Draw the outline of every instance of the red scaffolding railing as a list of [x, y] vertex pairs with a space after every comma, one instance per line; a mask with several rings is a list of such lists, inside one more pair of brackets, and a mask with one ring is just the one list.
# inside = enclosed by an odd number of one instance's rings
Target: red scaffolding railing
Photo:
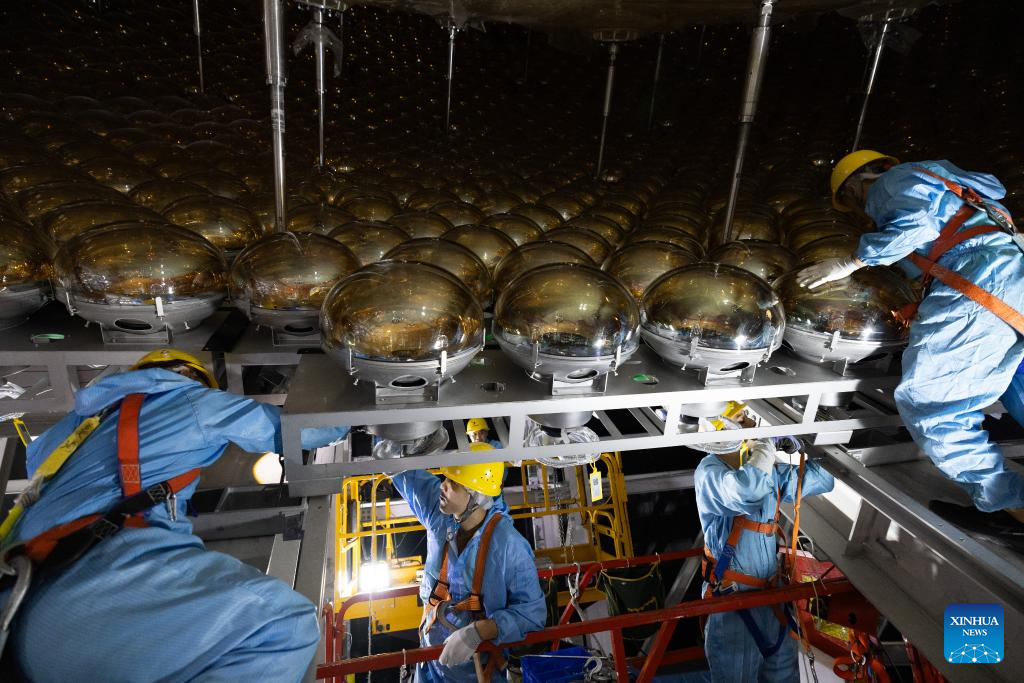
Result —
[[[680, 620], [742, 609], [785, 603], [817, 597], [855, 592], [853, 585], [844, 578], [810, 581], [761, 590], [737, 592], [724, 596], [692, 601], [661, 609], [569, 623], [573, 609], [568, 605], [558, 625], [531, 633], [521, 643], [507, 644], [502, 648], [549, 642], [556, 643], [562, 639], [603, 632], [611, 632], [613, 656], [619, 680], [629, 680], [627, 667], [631, 664], [641, 669], [636, 683], [649, 683], [660, 666], [703, 658], [703, 649], [696, 646], [670, 652], [666, 650]], [[349, 659], [336, 659], [343, 651], [344, 630], [343, 615], [354, 604], [372, 599], [384, 599], [416, 594], [418, 586], [407, 586], [369, 594], [360, 594], [347, 599], [335, 613], [331, 605], [325, 607], [326, 662], [317, 667], [317, 678], [335, 682], [350, 674], [394, 668], [434, 660], [440, 656], [443, 646], [432, 646]], [[594, 563], [567, 565], [538, 572], [542, 579], [581, 572], [580, 590], [600, 570], [682, 559], [702, 554], [701, 548], [679, 552]], [[625, 657], [623, 629], [655, 623], [661, 623], [647, 656], [630, 660]], [[479, 648], [482, 653], [500, 649], [486, 642]]]

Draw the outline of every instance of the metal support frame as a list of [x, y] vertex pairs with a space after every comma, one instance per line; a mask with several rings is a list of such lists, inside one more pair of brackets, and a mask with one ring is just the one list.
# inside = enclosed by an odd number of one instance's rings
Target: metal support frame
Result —
[[285, 142], [285, 115], [284, 92], [287, 82], [284, 43], [284, 23], [283, 0], [264, 0], [264, 36], [265, 40], [267, 83], [270, 87], [273, 160], [275, 208], [275, 231], [282, 232], [286, 230]]
[[[355, 385], [331, 359], [322, 355], [302, 355], [282, 415], [282, 429], [290, 494], [294, 496], [327, 494], [340, 491], [341, 477], [487, 461], [487, 451], [452, 450], [425, 456], [411, 456], [397, 460], [353, 461], [347, 457], [330, 464], [303, 465], [300, 435], [305, 428], [350, 425], [398, 424], [488, 417], [508, 430], [504, 445], [526, 460], [542, 456], [586, 454], [598, 448], [607, 452], [698, 444], [716, 441], [795, 434], [814, 435], [814, 443], [840, 443], [848, 441], [853, 430], [902, 425], [897, 415], [876, 413], [836, 420], [823, 417], [815, 408], [821, 395], [859, 391], [892, 390], [899, 378], [873, 367], [842, 376], [825, 367], [795, 358], [780, 349], [750, 384], [735, 380], [704, 387], [693, 373], [685, 373], [664, 363], [646, 347], [639, 348], [618, 376], [611, 376], [605, 394], [551, 396], [499, 351], [484, 350], [476, 361], [458, 375], [456, 382], [443, 385], [437, 402], [380, 406], [374, 400], [373, 388], [365, 383]], [[676, 427], [682, 405], [733, 400], [743, 401], [802, 396], [806, 410], [797, 421], [781, 417], [779, 425], [766, 418], [762, 426], [729, 432], [679, 433]], [[541, 414], [624, 410], [632, 428], [603, 436], [598, 444], [574, 443], [529, 447], [524, 445], [527, 416]], [[630, 379], [635, 374], [653, 375], [659, 379], [657, 385], [645, 385]], [[653, 408], [666, 410], [666, 420], [659, 419]], [[495, 385], [504, 387], [502, 392], [490, 391]]]
[[201, 28], [200, 17], [199, 0], [193, 0], [193, 12], [194, 34], [196, 39], [197, 57], [197, 67], [199, 82], [199, 91], [201, 94], [205, 92], [204, 78], [203, 55], [201, 37]]
[[[115, 370], [130, 366], [153, 348], [142, 335], [130, 335], [139, 339], [116, 344], [104, 343], [98, 326], [86, 324], [81, 318], [69, 315], [62, 305], [51, 302], [24, 324], [0, 333], [0, 373], [28, 390], [20, 397], [1, 401], [3, 413], [29, 412], [34, 432], [38, 418], [44, 414], [63, 413], [74, 408], [74, 394], [81, 386]], [[195, 355], [216, 369], [215, 355], [205, 348], [227, 315], [218, 311], [194, 329], [174, 335], [174, 346]], [[43, 335], [55, 335], [57, 341], [34, 343], [33, 338], [40, 339]]]
[[[325, 165], [325, 95], [326, 91], [325, 82], [325, 48], [323, 40], [317, 40], [315, 48], [316, 88], [318, 104], [318, 156], [317, 167], [322, 170]], [[322, 29], [323, 25], [323, 9], [313, 8], [313, 19], [317, 26]]]
[[745, 157], [751, 129], [755, 118], [771, 36], [771, 19], [775, 0], [761, 0], [759, 16], [752, 35], [750, 51], [739, 119], [739, 134], [736, 157], [731, 181], [730, 192], [726, 208], [724, 231], [724, 242], [731, 241], [732, 224], [734, 217]]
[[[642, 667], [637, 683], [650, 683], [660, 665], [702, 657], [701, 648], [687, 648], [684, 655], [669, 656], [666, 651], [671, 635], [680, 620], [735, 610], [853, 592], [853, 585], [844, 579], [800, 583], [777, 588], [754, 591], [743, 591], [724, 596], [691, 601], [673, 607], [559, 625], [531, 633], [520, 643], [502, 645], [503, 648], [557, 641], [593, 633], [612, 632], [617, 671], [624, 675], [627, 664], [621, 644], [621, 633], [624, 628], [660, 623], [661, 627], [655, 641], [655, 650], [638, 662]], [[439, 645], [326, 663], [316, 668], [316, 678], [323, 679], [416, 664], [437, 659], [444, 648]], [[333, 615], [325, 614], [327, 621], [326, 632], [338, 623]], [[479, 647], [479, 652], [491, 652], [497, 649], [493, 644], [485, 643]], [[327, 647], [327, 652], [336, 653], [340, 650], [335, 643]], [[385, 597], [385, 591], [375, 597]], [[333, 640], [329, 632], [328, 643]], [[627, 675], [619, 680], [629, 680]]]
[[445, 126], [445, 133], [450, 135], [451, 129], [450, 123], [453, 85], [455, 37], [459, 27], [452, 21], [447, 25], [449, 39], [448, 44], [447, 96], [446, 101]]
[[653, 128], [653, 123], [658, 85], [659, 81], [666, 35], [664, 33], [660, 35], [659, 40], [655, 64], [650, 104], [647, 123], [647, 130], [649, 131]]
[[850, 152], [856, 151], [859, 147], [868, 109], [869, 101], [874, 88], [885, 42], [890, 30], [893, 19], [893, 13], [888, 11], [882, 24], [877, 44], [871, 58], [869, 75], [866, 83], [864, 96], [852, 145]]
[[995, 602], [1005, 609], [1005, 639], [1008, 644], [1024, 637], [1024, 564], [1018, 555], [977, 539], [927, 509], [928, 499], [967, 497], [926, 460], [868, 467], [858, 460], [859, 453], [834, 446], [808, 450], [838, 481], [832, 492], [803, 500], [800, 526], [874, 605], [950, 680], [977, 681], [1016, 681], [1024, 661], [1024, 656], [1009, 647], [1004, 662], [965, 667], [947, 662], [944, 645], [943, 612], [947, 604], [959, 602]]
[[619, 47], [617, 43], [611, 42], [608, 47], [609, 54], [609, 58], [602, 114], [602, 121], [597, 162], [595, 176], [599, 178], [603, 168], [608, 120], [610, 112], [615, 73], [615, 64]]

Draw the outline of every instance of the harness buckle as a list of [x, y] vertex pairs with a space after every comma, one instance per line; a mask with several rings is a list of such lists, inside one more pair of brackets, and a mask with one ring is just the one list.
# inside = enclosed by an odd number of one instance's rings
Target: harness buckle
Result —
[[121, 528], [121, 526], [104, 517], [101, 517], [90, 524], [91, 532], [99, 542], [117, 533]]
[[165, 502], [169, 518], [173, 522], [177, 522], [177, 498], [176, 494], [172, 492], [166, 499]]

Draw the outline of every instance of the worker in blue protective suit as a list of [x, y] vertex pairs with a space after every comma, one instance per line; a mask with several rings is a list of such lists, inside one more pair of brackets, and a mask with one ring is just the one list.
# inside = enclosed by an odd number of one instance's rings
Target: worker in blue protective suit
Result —
[[[111, 375], [76, 393], [74, 411], [28, 445], [27, 470], [32, 477], [60, 444], [92, 416], [101, 416], [98, 425], [45, 484], [37, 501], [28, 505], [3, 540], [3, 559], [30, 556], [37, 565], [27, 596], [19, 608], [5, 648], [22, 675], [35, 683], [78, 681], [300, 681], [312, 660], [319, 641], [316, 607], [284, 583], [224, 554], [205, 550], [185, 514], [186, 506], [197, 485], [198, 469], [214, 463], [230, 441], [248, 452], [281, 451], [278, 408], [217, 390], [215, 380], [198, 359], [172, 349], [149, 353], [132, 371]], [[111, 526], [101, 533], [63, 535], [51, 551], [39, 540], [103, 513]], [[90, 541], [68, 555], [68, 543], [85, 538]], [[125, 501], [146, 499], [144, 507], [124, 508]], [[6, 605], [12, 590], [0, 591], [0, 605]], [[169, 481], [172, 495], [158, 495]]]
[[[544, 628], [546, 615], [545, 597], [541, 590], [532, 549], [514, 527], [510, 518], [493, 507], [501, 486], [505, 464], [498, 462], [442, 468], [442, 479], [425, 471], [407, 471], [392, 476], [393, 482], [427, 532], [427, 554], [420, 592], [425, 612], [419, 631], [422, 646], [445, 645], [439, 660], [418, 665], [415, 680], [419, 682], [478, 682], [478, 669], [485, 680], [504, 681], [504, 653], [474, 653], [484, 640], [497, 644], [520, 642], [527, 633]], [[483, 561], [484, 571], [478, 579], [477, 568]]]
[[[705, 543], [704, 597], [769, 587], [778, 570], [776, 531], [780, 502], [795, 502], [800, 467], [776, 462], [776, 448], [770, 440], [751, 441], [745, 460], [739, 453], [724, 455], [709, 454], [699, 463], [694, 476], [695, 495]], [[764, 606], [733, 612], [714, 613], [708, 616], [705, 628], [705, 650], [712, 681], [716, 683], [789, 683], [799, 680], [797, 641], [789, 637], [791, 615], [781, 606]], [[833, 477], [813, 461], [807, 461], [801, 488], [801, 496], [812, 496], [830, 491], [834, 484]]]
[[466, 422], [466, 433], [470, 443], [488, 443], [495, 449], [501, 449], [502, 445], [500, 441], [489, 438], [489, 428], [486, 419], [482, 418], [472, 418]]
[[1024, 478], [1006, 467], [1000, 450], [981, 428], [983, 409], [1005, 395], [1024, 356], [1024, 259], [1021, 244], [1006, 210], [995, 201], [1005, 196], [1005, 188], [992, 175], [964, 171], [946, 160], [899, 164], [895, 158], [864, 149], [841, 160], [833, 173], [832, 188], [837, 208], [854, 211], [874, 221], [877, 230], [862, 235], [856, 254], [813, 265], [801, 274], [800, 283], [813, 288], [846, 277], [861, 267], [899, 263], [912, 276], [924, 276], [927, 288], [910, 328], [909, 344], [903, 355], [903, 378], [894, 395], [897, 407], [911, 436], [938, 468], [970, 493], [977, 510], [934, 500], [931, 507], [965, 527], [1023, 537]]

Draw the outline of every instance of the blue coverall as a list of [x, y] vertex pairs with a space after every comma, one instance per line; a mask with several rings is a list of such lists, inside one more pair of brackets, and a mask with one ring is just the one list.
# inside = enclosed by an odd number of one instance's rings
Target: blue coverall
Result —
[[[164, 504], [148, 510], [146, 528], [126, 528], [100, 543], [75, 562], [52, 573], [37, 574], [16, 618], [8, 644], [27, 679], [37, 683], [184, 681], [220, 682], [257, 681], [300, 681], [320, 643], [315, 606], [284, 583], [226, 555], [205, 550], [184, 512], [197, 484], [193, 483], [177, 494], [177, 521], [172, 521]], [[154, 368], [112, 375], [77, 393], [74, 411], [30, 444], [28, 451], [29, 475], [79, 423], [131, 393], [146, 393], [139, 419], [139, 457], [143, 489], [192, 469], [211, 465], [231, 442], [250, 452], [280, 451], [279, 409], [217, 390], [167, 370]], [[13, 533], [25, 541], [55, 526], [110, 508], [122, 498], [118, 470], [116, 436], [119, 411], [110, 413], [46, 486], [40, 499], [28, 509]], [[8, 590], [0, 596], [0, 604], [6, 603]]]
[[[793, 502], [796, 494], [799, 467], [783, 464], [774, 465], [772, 477], [748, 463], [734, 470], [716, 455], [708, 455], [699, 463], [694, 476], [695, 495], [706, 546], [716, 559], [720, 557], [731, 530], [734, 517], [744, 515], [754, 522], [769, 522], [773, 519], [779, 492], [784, 502]], [[705, 629], [705, 650], [713, 683], [790, 683], [799, 680], [797, 641], [787, 636], [776, 653], [765, 659], [743, 620], [736, 612], [709, 614]], [[777, 573], [777, 541], [775, 536], [745, 531], [738, 542], [735, 556], [728, 569], [758, 578], [769, 579]], [[830, 491], [835, 483], [833, 477], [815, 462], [807, 461], [801, 495], [812, 496]], [[764, 638], [774, 644], [782, 626], [770, 605], [748, 610]], [[738, 591], [757, 589], [737, 584]], [[701, 592], [708, 591], [706, 582]]]
[[[497, 524], [490, 541], [482, 591], [484, 615], [497, 623], [498, 635], [494, 643], [512, 643], [522, 640], [528, 632], [544, 629], [546, 617], [546, 605], [537, 574], [533, 551], [506, 514]], [[413, 513], [427, 530], [427, 551], [424, 575], [420, 590], [421, 599], [426, 604], [439, 576], [443, 545], [448, 543], [448, 575], [451, 604], [455, 604], [469, 596], [480, 537], [489, 519], [500, 511], [491, 507], [482, 523], [460, 554], [454, 537], [459, 526], [454, 518], [439, 510], [441, 479], [425, 471], [406, 471], [393, 476], [392, 480], [399, 492], [409, 504]], [[443, 667], [436, 660], [417, 666], [416, 679], [417, 683], [477, 683], [473, 661], [454, 667]], [[420, 643], [425, 646], [441, 645], [451, 633], [437, 620], [427, 634], [420, 628]], [[470, 613], [447, 609], [446, 618], [459, 628], [470, 624]], [[491, 681], [504, 681], [504, 675], [496, 671]]]
[[[933, 279], [911, 326], [908, 346], [903, 355], [903, 378], [894, 395], [897, 406], [911, 437], [945, 475], [967, 489], [979, 511], [1024, 507], [1024, 479], [1006, 468], [1001, 451], [981, 428], [984, 408], [1004, 396], [1024, 355], [1024, 339], [1011, 326], [958, 291]], [[877, 230], [862, 236], [855, 256], [870, 266], [899, 263], [913, 277], [921, 274], [905, 257], [914, 250], [925, 256], [947, 221], [964, 205], [942, 182], [919, 171], [920, 166], [970, 188], [989, 201], [1003, 198], [1006, 189], [992, 175], [963, 171], [947, 161], [925, 161], [898, 165], [881, 175], [869, 190], [865, 210], [876, 222]], [[971, 238], [948, 251], [938, 262], [1019, 310], [1024, 312], [1024, 255], [1007, 234], [995, 232]], [[993, 222], [981, 211], [965, 222], [965, 227]]]

